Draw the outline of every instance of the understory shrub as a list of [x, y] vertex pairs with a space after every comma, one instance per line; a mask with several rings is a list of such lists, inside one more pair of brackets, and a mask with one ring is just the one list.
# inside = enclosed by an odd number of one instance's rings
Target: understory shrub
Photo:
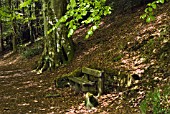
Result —
[[169, 102], [170, 98], [169, 100], [170, 90], [170, 86], [165, 86], [163, 90], [159, 89], [158, 88], [153, 91], [151, 91], [147, 94], [145, 98], [140, 104], [140, 109], [142, 113], [143, 114], [151, 113], [154, 114], [170, 114], [170, 108], [169, 110], [170, 105]]
[[42, 48], [27, 48], [26, 50], [21, 53], [21, 54], [23, 57], [28, 59], [34, 57], [34, 56], [42, 53]]

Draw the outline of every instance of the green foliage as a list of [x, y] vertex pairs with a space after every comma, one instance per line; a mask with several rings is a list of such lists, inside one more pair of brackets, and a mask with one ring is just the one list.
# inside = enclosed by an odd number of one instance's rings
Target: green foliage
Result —
[[[146, 10], [145, 8], [145, 13], [139, 17], [142, 18], [140, 19], [146, 20], [147, 24], [148, 23], [155, 20], [155, 18], [153, 10], [155, 10], [156, 9], [158, 4], [164, 4], [165, 2], [165, 0], [157, 0], [151, 3], [148, 3], [147, 6]], [[167, 0], [167, 1], [168, 1], [169, 0]]]
[[20, 13], [22, 18], [23, 23], [28, 23], [29, 21], [36, 20], [36, 17], [34, 13], [32, 13], [31, 17], [30, 14], [30, 12], [34, 12], [33, 10], [30, 10], [30, 7], [33, 7], [31, 8], [35, 7], [35, 2], [38, 2], [38, 0], [27, 0], [21, 3], [20, 4], [18, 9], [21, 10], [24, 8], [25, 12], [25, 14]]
[[19, 5], [21, 9], [22, 8], [27, 7], [30, 5], [34, 3], [32, 2], [37, 2], [39, 0], [27, 0], [23, 2]]
[[61, 23], [65, 23], [69, 30], [68, 35], [69, 39], [72, 36], [76, 29], [77, 30], [80, 26], [81, 25], [87, 25], [92, 24], [85, 37], [85, 39], [88, 39], [93, 33], [96, 29], [98, 29], [102, 16], [107, 16], [105, 15], [111, 14], [111, 8], [109, 6], [105, 6], [105, 4], [106, 0], [70, 0], [70, 2], [67, 6], [67, 11], [64, 16], [63, 15], [52, 29], [48, 31], [48, 34], [58, 27]]
[[145, 98], [140, 104], [140, 109], [142, 113], [143, 114], [145, 114], [149, 112], [149, 113], [156, 114], [166, 114], [170, 113], [170, 110], [167, 108], [169, 107], [168, 104], [168, 97], [170, 94], [170, 87], [168, 86], [167, 85], [164, 89], [162, 95], [159, 90], [160, 89], [155, 89], [155, 90], [148, 93]]
[[115, 62], [116, 62], [120, 60], [121, 60], [121, 58], [125, 55], [121, 54], [116, 56], [113, 58], [114, 63]]
[[34, 57], [34, 56], [42, 53], [42, 49], [34, 48], [27, 48], [26, 50], [22, 52], [22, 55], [23, 57], [28, 59]]
[[10, 18], [10, 14], [6, 11], [8, 11], [8, 8], [6, 7], [0, 7], [0, 20], [2, 21], [6, 21], [6, 18]]
[[33, 46], [31, 47], [29, 47], [25, 45], [20, 45], [18, 51], [19, 49], [19, 53], [25, 58], [29, 59], [35, 56], [36, 55], [41, 54], [43, 50], [41, 42], [35, 42]]

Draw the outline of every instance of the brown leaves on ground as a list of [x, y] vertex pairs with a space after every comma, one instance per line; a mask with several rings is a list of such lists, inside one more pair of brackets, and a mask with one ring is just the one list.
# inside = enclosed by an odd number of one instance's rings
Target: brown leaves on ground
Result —
[[[73, 61], [67, 65], [64, 65], [52, 72], [46, 72], [40, 75], [37, 75], [31, 71], [35, 64], [35, 62], [40, 57], [38, 56], [28, 60], [21, 58], [19, 55], [10, 53], [4, 55], [0, 57], [0, 112], [3, 113], [38, 113], [42, 114], [44, 113], [51, 114], [64, 113], [69, 114], [80, 113], [89, 113], [114, 114], [140, 113], [139, 104], [145, 96], [147, 90], [152, 90], [157, 87], [162, 88], [170, 82], [169, 75], [170, 77], [170, 20], [170, 12], [169, 2], [157, 8], [156, 15], [157, 20], [154, 22], [146, 23], [139, 19], [140, 15], [144, 12], [143, 8], [134, 13], [126, 14], [128, 13], [121, 14], [115, 17], [112, 15], [104, 18], [101, 24], [101, 28], [94, 33], [94, 35], [87, 40], [83, 40], [85, 28], [80, 29], [75, 33], [74, 38], [77, 48], [77, 50]], [[54, 87], [54, 78], [63, 74], [68, 73], [82, 66], [104, 69], [117, 69], [121, 71], [124, 71], [130, 74], [137, 74], [142, 78], [138, 91], [129, 91], [121, 92], [114, 88], [112, 92], [101, 96], [98, 100], [100, 105], [98, 107], [88, 110], [84, 107], [83, 100], [83, 94], [76, 95], [70, 88], [64, 88], [60, 89]], [[54, 95], [59, 95], [55, 97], [45, 97], [49, 94]]]

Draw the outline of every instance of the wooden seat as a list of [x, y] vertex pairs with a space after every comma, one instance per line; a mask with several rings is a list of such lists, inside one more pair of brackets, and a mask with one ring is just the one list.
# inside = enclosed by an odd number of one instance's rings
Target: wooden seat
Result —
[[90, 81], [86, 79], [84, 79], [80, 77], [68, 77], [68, 79], [72, 81], [81, 85], [92, 85], [90, 86], [94, 85], [94, 82]]
[[99, 96], [103, 93], [104, 89], [104, 82], [103, 71], [100, 71], [98, 70], [85, 67], [84, 67], [81, 69], [83, 76], [68, 76], [68, 80], [70, 80], [73, 84], [74, 82], [74, 85], [78, 92], [79, 90], [88, 92], [90, 91], [94, 91], [98, 93], [98, 97]]

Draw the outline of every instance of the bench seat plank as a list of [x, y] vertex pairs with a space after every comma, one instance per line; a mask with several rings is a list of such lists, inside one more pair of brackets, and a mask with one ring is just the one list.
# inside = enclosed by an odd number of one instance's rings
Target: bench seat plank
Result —
[[82, 73], [88, 74], [96, 77], [102, 77], [102, 73], [104, 72], [98, 70], [87, 68], [88, 67], [83, 67], [82, 69]]
[[68, 77], [68, 79], [72, 81], [81, 85], [92, 85], [90, 86], [94, 85], [94, 82], [84, 79], [80, 77]]

